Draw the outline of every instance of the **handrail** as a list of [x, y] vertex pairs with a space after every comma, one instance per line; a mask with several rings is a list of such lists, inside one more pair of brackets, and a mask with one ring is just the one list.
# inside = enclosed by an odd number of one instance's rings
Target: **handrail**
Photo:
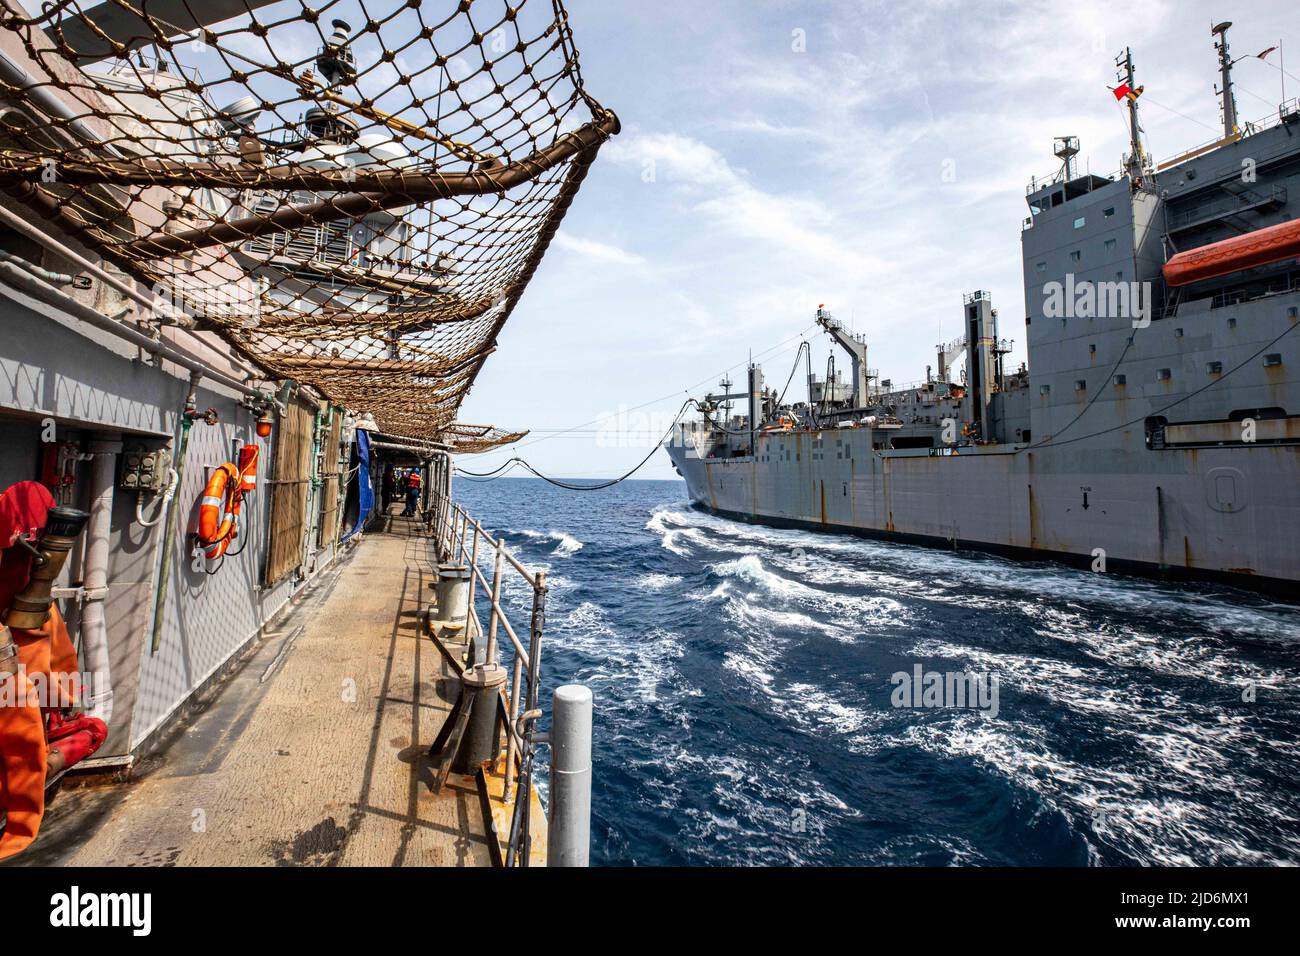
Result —
[[[533, 768], [536, 749], [534, 733], [538, 710], [541, 646], [547, 588], [545, 571], [530, 572], [508, 549], [502, 539], [494, 537], [460, 505], [453, 501], [444, 482], [437, 483], [429, 511], [438, 559], [465, 565], [470, 571], [470, 591], [466, 607], [465, 636], [470, 637], [469, 620], [479, 623], [479, 637], [486, 637], [480, 662], [488, 664], [499, 664], [498, 633], [504, 633], [512, 651], [510, 682], [501, 699], [501, 710], [506, 731], [506, 757], [503, 802], [514, 798], [507, 865], [527, 866]], [[500, 602], [505, 568], [512, 568], [532, 589], [528, 647], [520, 638]], [[479, 620], [476, 601], [480, 585], [488, 600], [486, 629]], [[490, 580], [480, 564], [480, 554], [494, 566]]]
[[[1280, 103], [1276, 110], [1255, 121], [1244, 122], [1235, 134], [1225, 137], [1221, 135], [1197, 145], [1155, 165], [1156, 172], [1162, 172], [1211, 150], [1215, 147], [1236, 142], [1247, 137], [1283, 124], [1291, 116], [1300, 111], [1300, 100], [1293, 98]], [[1041, 177], [1032, 175], [1026, 189], [1026, 195], [1063, 182], [1062, 169]], [[1097, 178], [1117, 180], [1126, 175], [1126, 170], [1121, 169], [1108, 175]]]
[[[526, 581], [533, 587], [537, 586], [535, 576], [517, 559], [509, 551], [505, 551], [504, 557]], [[462, 515], [476, 531], [480, 535], [495, 546], [496, 543], [478, 521], [472, 518], [457, 505], [453, 502], [451, 506], [455, 513]]]

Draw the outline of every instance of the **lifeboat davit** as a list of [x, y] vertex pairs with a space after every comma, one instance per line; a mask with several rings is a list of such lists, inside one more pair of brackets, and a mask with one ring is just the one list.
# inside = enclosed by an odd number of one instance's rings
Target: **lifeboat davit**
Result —
[[1166, 283], [1175, 287], [1232, 274], [1246, 269], [1300, 257], [1300, 220], [1291, 220], [1174, 255], [1162, 268]]

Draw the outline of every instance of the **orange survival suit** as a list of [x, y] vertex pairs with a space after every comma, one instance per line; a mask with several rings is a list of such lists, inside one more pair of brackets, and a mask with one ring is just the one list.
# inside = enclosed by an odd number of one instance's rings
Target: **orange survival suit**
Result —
[[[0, 834], [0, 861], [21, 852], [36, 838], [43, 815], [47, 771], [69, 767], [97, 750], [108, 734], [103, 721], [71, 712], [81, 696], [76, 654], [56, 601], [44, 626], [36, 629], [10, 629], [7, 636], [0, 631], [0, 810], [5, 811], [5, 822]], [[0, 497], [0, 622], [8, 612], [13, 598], [27, 586], [32, 560], [31, 552], [17, 542], [19, 537], [32, 540], [44, 529], [47, 511], [56, 504], [48, 489], [38, 482], [24, 481], [10, 487]], [[16, 659], [4, 656], [10, 639], [17, 650]]]

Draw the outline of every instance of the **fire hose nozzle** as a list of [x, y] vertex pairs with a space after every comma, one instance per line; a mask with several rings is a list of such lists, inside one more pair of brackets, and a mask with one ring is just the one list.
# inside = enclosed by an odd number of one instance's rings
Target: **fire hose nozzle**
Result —
[[3, 623], [13, 629], [36, 629], [42, 627], [49, 618], [52, 599], [51, 593], [54, 581], [62, 570], [68, 554], [87, 523], [89, 516], [88, 512], [66, 507], [55, 507], [48, 510], [45, 527], [35, 547], [40, 559], [33, 559], [33, 568], [26, 587], [14, 598]]

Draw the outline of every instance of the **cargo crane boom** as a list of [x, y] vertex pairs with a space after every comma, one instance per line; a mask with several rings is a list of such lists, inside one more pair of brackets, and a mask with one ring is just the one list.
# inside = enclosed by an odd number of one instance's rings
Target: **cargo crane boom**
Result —
[[840, 321], [836, 319], [823, 307], [819, 306], [816, 316], [817, 323], [843, 348], [850, 354], [853, 402], [855, 407], [865, 407], [869, 397], [868, 386], [869, 372], [867, 362], [867, 345], [865, 336], [857, 336], [846, 330]]

